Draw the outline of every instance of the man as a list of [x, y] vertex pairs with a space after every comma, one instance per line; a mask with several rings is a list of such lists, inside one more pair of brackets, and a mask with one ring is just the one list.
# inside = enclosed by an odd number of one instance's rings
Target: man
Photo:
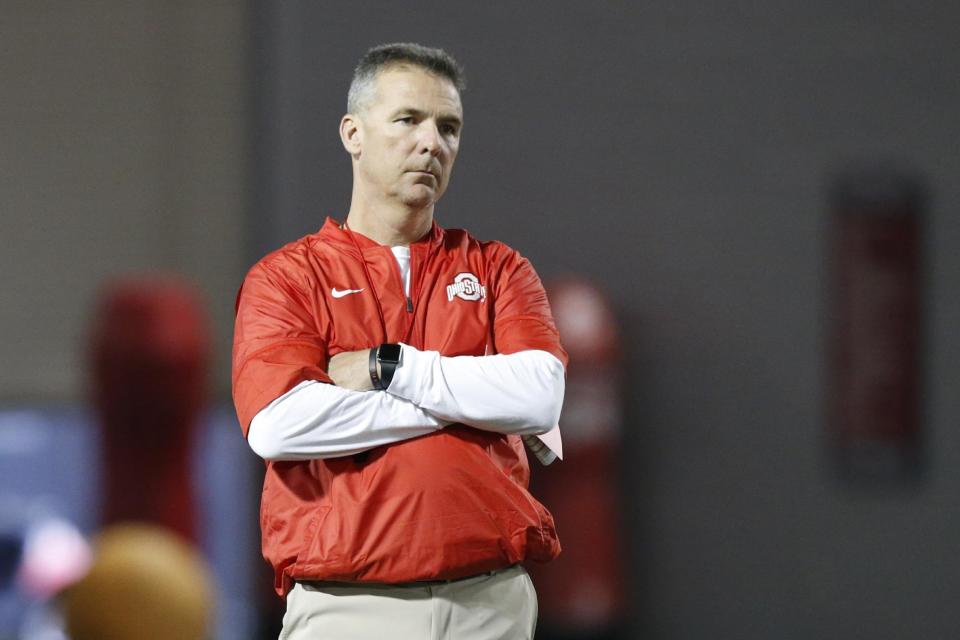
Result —
[[541, 283], [528, 262], [501, 242], [479, 242], [461, 230], [443, 230], [434, 220], [434, 207], [448, 186], [463, 129], [462, 71], [446, 52], [411, 44], [392, 44], [370, 49], [355, 71], [339, 133], [353, 164], [353, 189], [349, 212], [342, 224], [328, 218], [321, 230], [268, 255], [250, 270], [238, 296], [234, 352], [233, 391], [240, 423], [252, 449], [267, 461], [261, 512], [263, 553], [275, 568], [275, 589], [288, 599], [282, 638], [532, 639], [536, 621], [536, 595], [521, 562], [551, 560], [560, 550], [551, 515], [527, 491], [529, 468], [521, 439], [554, 429], [562, 406], [565, 359]]

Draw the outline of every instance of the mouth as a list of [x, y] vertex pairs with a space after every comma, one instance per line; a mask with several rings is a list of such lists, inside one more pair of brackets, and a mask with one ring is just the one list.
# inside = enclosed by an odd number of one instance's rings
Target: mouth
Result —
[[412, 173], [427, 176], [433, 177], [435, 179], [439, 179], [439, 176], [435, 172], [428, 170], [413, 170], [409, 172]]
[[431, 189], [435, 189], [439, 187], [440, 181], [438, 177], [432, 173], [427, 171], [413, 171], [408, 173], [413, 174], [413, 183], [427, 187]]

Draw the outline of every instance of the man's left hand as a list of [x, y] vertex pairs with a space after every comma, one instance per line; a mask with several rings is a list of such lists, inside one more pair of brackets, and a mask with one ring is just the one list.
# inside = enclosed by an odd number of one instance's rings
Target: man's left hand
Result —
[[369, 371], [369, 348], [356, 351], [340, 353], [329, 359], [327, 372], [334, 384], [342, 388], [357, 391], [368, 391], [373, 389]]

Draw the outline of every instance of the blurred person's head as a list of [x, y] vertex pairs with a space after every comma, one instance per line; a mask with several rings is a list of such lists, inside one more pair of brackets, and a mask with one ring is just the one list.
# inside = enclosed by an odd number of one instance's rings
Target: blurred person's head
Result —
[[375, 47], [366, 53], [356, 68], [348, 95], [348, 113], [342, 117], [340, 128], [341, 139], [352, 160], [354, 185], [351, 209], [353, 227], [365, 215], [383, 216], [382, 223], [396, 227], [415, 218], [417, 223], [425, 224], [432, 219], [433, 206], [445, 192], [458, 151], [463, 120], [463, 111], [460, 94], [465, 87], [462, 69], [450, 55], [442, 50], [409, 43], [398, 43]]
[[108, 528], [95, 540], [95, 552], [93, 566], [84, 578], [64, 592], [62, 599], [66, 629], [71, 640], [202, 640], [208, 637], [213, 610], [214, 590], [207, 566], [200, 554], [180, 538], [160, 527], [137, 524], [124, 524]]

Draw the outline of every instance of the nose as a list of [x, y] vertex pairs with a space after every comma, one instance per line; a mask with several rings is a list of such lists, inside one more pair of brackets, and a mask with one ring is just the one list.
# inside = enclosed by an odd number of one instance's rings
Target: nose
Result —
[[439, 155], [441, 148], [441, 137], [438, 129], [435, 123], [428, 119], [421, 123], [420, 142], [421, 153], [428, 153], [433, 156]]

